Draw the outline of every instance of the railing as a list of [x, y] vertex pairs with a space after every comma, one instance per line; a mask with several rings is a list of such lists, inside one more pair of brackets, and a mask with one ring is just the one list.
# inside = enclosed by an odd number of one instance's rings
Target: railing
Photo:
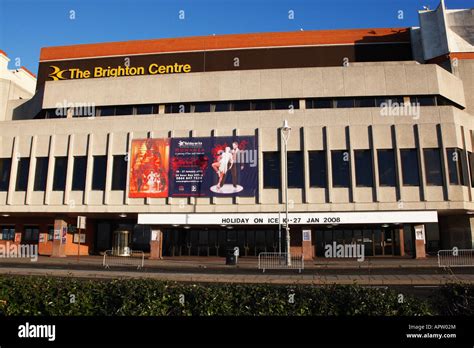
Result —
[[438, 250], [438, 267], [474, 267], [474, 249], [458, 249], [454, 248], [449, 250]]
[[138, 270], [144, 267], [144, 251], [131, 251], [129, 256], [121, 256], [113, 255], [112, 250], [108, 250], [104, 252], [103, 263], [104, 268], [110, 268], [111, 266], [124, 267], [136, 267]]
[[260, 269], [264, 272], [268, 269], [298, 269], [299, 273], [304, 269], [304, 262], [303, 255], [290, 255], [291, 262], [292, 263], [288, 264], [287, 257], [287, 253], [269, 252], [263, 252], [258, 254], [258, 269]]

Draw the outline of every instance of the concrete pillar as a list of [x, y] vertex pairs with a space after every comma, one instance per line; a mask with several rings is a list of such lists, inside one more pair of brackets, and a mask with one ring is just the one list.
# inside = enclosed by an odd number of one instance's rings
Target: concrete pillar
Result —
[[163, 258], [162, 254], [163, 240], [163, 232], [159, 229], [152, 229], [151, 233], [150, 248], [150, 255], [149, 259], [161, 259]]
[[54, 235], [52, 253], [51, 257], [66, 257], [66, 252], [67, 230], [67, 222], [62, 219], [55, 219], [54, 224]]
[[34, 181], [36, 169], [36, 156], [37, 140], [37, 136], [33, 136], [32, 138], [31, 145], [30, 160], [29, 171], [27, 188], [26, 195], [25, 204], [27, 205], [31, 204], [31, 198], [34, 188]]
[[426, 258], [426, 241], [425, 226], [423, 225], [416, 225], [414, 226], [415, 232], [415, 258], [418, 259]]
[[398, 230], [399, 232], [399, 238], [400, 252], [400, 256], [405, 256], [405, 252], [404, 229], [402, 225]]
[[302, 232], [302, 252], [304, 260], [312, 260], [314, 257], [314, 249], [312, 245], [311, 236], [311, 229], [303, 229]]
[[87, 159], [86, 175], [86, 179], [84, 195], [84, 203], [85, 205], [89, 205], [89, 201], [90, 193], [92, 190], [93, 168], [93, 163], [94, 159], [93, 156], [94, 140], [94, 136], [91, 132], [88, 136]]

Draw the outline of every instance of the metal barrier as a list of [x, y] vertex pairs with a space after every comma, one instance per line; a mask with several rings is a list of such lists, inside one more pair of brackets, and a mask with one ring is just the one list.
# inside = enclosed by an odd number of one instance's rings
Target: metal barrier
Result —
[[304, 262], [303, 255], [290, 255], [291, 260], [291, 264], [288, 266], [287, 259], [287, 253], [269, 252], [263, 252], [258, 254], [258, 269], [262, 269], [263, 273], [267, 269], [298, 269], [299, 273], [304, 269]]
[[438, 250], [438, 267], [474, 267], [474, 249], [452, 249], [448, 250]]
[[130, 251], [130, 256], [119, 256], [113, 255], [112, 250], [108, 250], [104, 252], [103, 263], [104, 268], [110, 268], [110, 266], [127, 267], [136, 267], [138, 270], [144, 267], [144, 251]]

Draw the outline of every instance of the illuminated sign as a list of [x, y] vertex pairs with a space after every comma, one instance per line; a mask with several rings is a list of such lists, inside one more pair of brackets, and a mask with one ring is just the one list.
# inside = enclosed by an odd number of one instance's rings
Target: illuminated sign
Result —
[[72, 68], [66, 69], [62, 69], [54, 65], [50, 65], [52, 71], [48, 76], [54, 81], [72, 79], [80, 79], [97, 78], [112, 77], [133, 76], [165, 74], [183, 73], [187, 73], [191, 72], [191, 64], [181, 64], [177, 63], [172, 64], [162, 65], [156, 63], [152, 63], [147, 66], [143, 66], [133, 67], [129, 66], [101, 67], [97, 66], [90, 69]]

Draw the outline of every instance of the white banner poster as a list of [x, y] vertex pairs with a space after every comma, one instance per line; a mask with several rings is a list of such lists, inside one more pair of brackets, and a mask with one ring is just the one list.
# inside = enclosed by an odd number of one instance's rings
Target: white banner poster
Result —
[[[396, 224], [401, 223], [434, 223], [438, 222], [436, 211], [386, 211], [382, 212], [352, 212], [310, 213], [289, 213], [289, 224], [307, 225], [348, 224], [375, 224], [392, 223]], [[285, 223], [286, 218], [282, 216], [280, 221], [278, 213], [241, 213], [197, 214], [138, 214], [138, 224], [157, 225], [179, 224], [180, 225], [273, 225], [281, 223]]]

